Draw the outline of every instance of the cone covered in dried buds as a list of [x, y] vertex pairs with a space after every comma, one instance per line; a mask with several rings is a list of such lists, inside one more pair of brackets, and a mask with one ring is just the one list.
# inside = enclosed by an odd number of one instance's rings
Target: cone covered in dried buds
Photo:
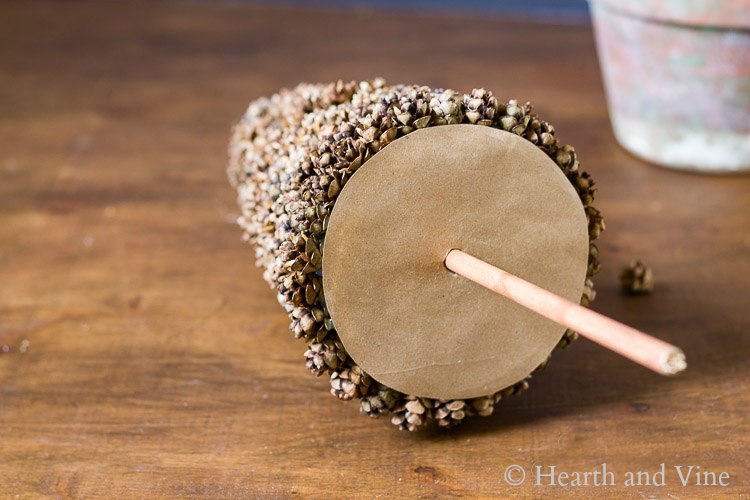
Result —
[[[336, 199], [350, 177], [380, 149], [419, 128], [455, 124], [469, 124], [498, 128], [525, 138], [550, 157], [559, 167], [576, 190], [588, 218], [590, 242], [594, 241], [605, 227], [600, 212], [591, 205], [595, 193], [594, 182], [587, 173], [581, 172], [574, 148], [559, 144], [553, 127], [533, 113], [532, 105], [515, 101], [501, 102], [487, 90], [477, 88], [468, 94], [422, 86], [386, 85], [383, 80], [313, 85], [308, 83], [253, 102], [235, 128], [229, 150], [228, 178], [237, 190], [242, 214], [237, 221], [244, 231], [243, 238], [255, 245], [257, 264], [264, 269], [264, 278], [277, 292], [278, 300], [290, 316], [290, 330], [309, 345], [305, 353], [306, 365], [315, 375], [330, 374], [331, 393], [341, 399], [361, 399], [362, 412], [375, 416], [390, 413], [392, 422], [402, 429], [414, 430], [431, 421], [442, 427], [450, 427], [473, 415], [489, 416], [500, 399], [528, 387], [527, 379], [497, 393], [470, 400], [444, 401], [402, 394], [374, 381], [347, 355], [325, 305], [322, 281], [322, 256], [325, 250], [325, 233]], [[581, 302], [588, 305], [595, 297], [591, 277], [600, 270], [596, 245], [590, 243], [588, 273]], [[567, 330], [558, 345], [563, 348], [577, 335]]]

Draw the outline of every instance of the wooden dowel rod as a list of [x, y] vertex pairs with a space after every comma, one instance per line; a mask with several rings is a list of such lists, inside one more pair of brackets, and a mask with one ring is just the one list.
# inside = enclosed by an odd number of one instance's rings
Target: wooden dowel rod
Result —
[[674, 375], [687, 367], [684, 354], [679, 348], [600, 314], [546, 290], [472, 256], [460, 250], [454, 249], [446, 255], [445, 264], [448, 269], [517, 303], [549, 319], [568, 328], [593, 341], [662, 375]]

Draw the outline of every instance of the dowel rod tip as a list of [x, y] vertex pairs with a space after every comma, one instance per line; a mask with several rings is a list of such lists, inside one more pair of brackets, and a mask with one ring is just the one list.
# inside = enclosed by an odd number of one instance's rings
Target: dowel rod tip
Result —
[[661, 366], [663, 374], [668, 375], [675, 375], [683, 371], [687, 368], [687, 364], [685, 355], [680, 349], [675, 349], [667, 354]]

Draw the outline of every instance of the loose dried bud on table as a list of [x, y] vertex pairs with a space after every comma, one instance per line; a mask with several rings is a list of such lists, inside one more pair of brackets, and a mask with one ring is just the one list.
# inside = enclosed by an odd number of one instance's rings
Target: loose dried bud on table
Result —
[[640, 294], [648, 294], [653, 290], [654, 284], [654, 278], [652, 269], [648, 267], [639, 260], [633, 260], [622, 271], [620, 275], [620, 283], [624, 292], [635, 295]]

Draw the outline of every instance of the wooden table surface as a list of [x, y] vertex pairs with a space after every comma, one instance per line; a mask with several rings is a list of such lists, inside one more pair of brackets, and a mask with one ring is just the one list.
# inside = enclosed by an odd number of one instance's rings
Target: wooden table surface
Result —
[[[7, 498], [130, 497], [360, 497], [509, 496], [693, 498], [748, 496], [750, 381], [750, 177], [709, 177], [666, 171], [632, 158], [615, 144], [609, 125], [590, 27], [541, 25], [491, 18], [333, 10], [273, 9], [225, 3], [50, 3], [7, 1], [0, 6], [0, 494]], [[387, 421], [366, 418], [355, 405], [331, 398], [326, 381], [310, 376], [303, 363], [304, 344], [291, 338], [287, 319], [254, 266], [251, 248], [240, 242], [235, 197], [224, 175], [229, 130], [250, 100], [304, 80], [363, 79], [381, 75], [390, 80], [465, 90], [484, 85], [502, 98], [530, 99], [565, 141], [576, 146], [584, 167], [595, 177], [608, 229], [599, 243], [605, 270], [598, 276], [595, 309], [685, 348], [690, 369], [676, 379], [661, 378], [583, 339], [555, 355], [547, 370], [535, 377], [527, 394], [507, 400], [493, 417], [475, 420], [449, 432], [400, 433]], [[571, 472], [594, 471], [603, 463], [617, 475], [617, 487], [563, 487], [533, 484], [534, 465]], [[618, 293], [617, 273], [633, 257], [652, 265], [658, 282], [653, 296], [629, 298]], [[730, 474], [729, 487], [681, 486], [674, 465]], [[665, 463], [667, 486], [624, 486], [627, 472], [656, 471]], [[504, 470], [515, 463], [527, 471], [527, 482], [514, 488], [504, 481]]]

